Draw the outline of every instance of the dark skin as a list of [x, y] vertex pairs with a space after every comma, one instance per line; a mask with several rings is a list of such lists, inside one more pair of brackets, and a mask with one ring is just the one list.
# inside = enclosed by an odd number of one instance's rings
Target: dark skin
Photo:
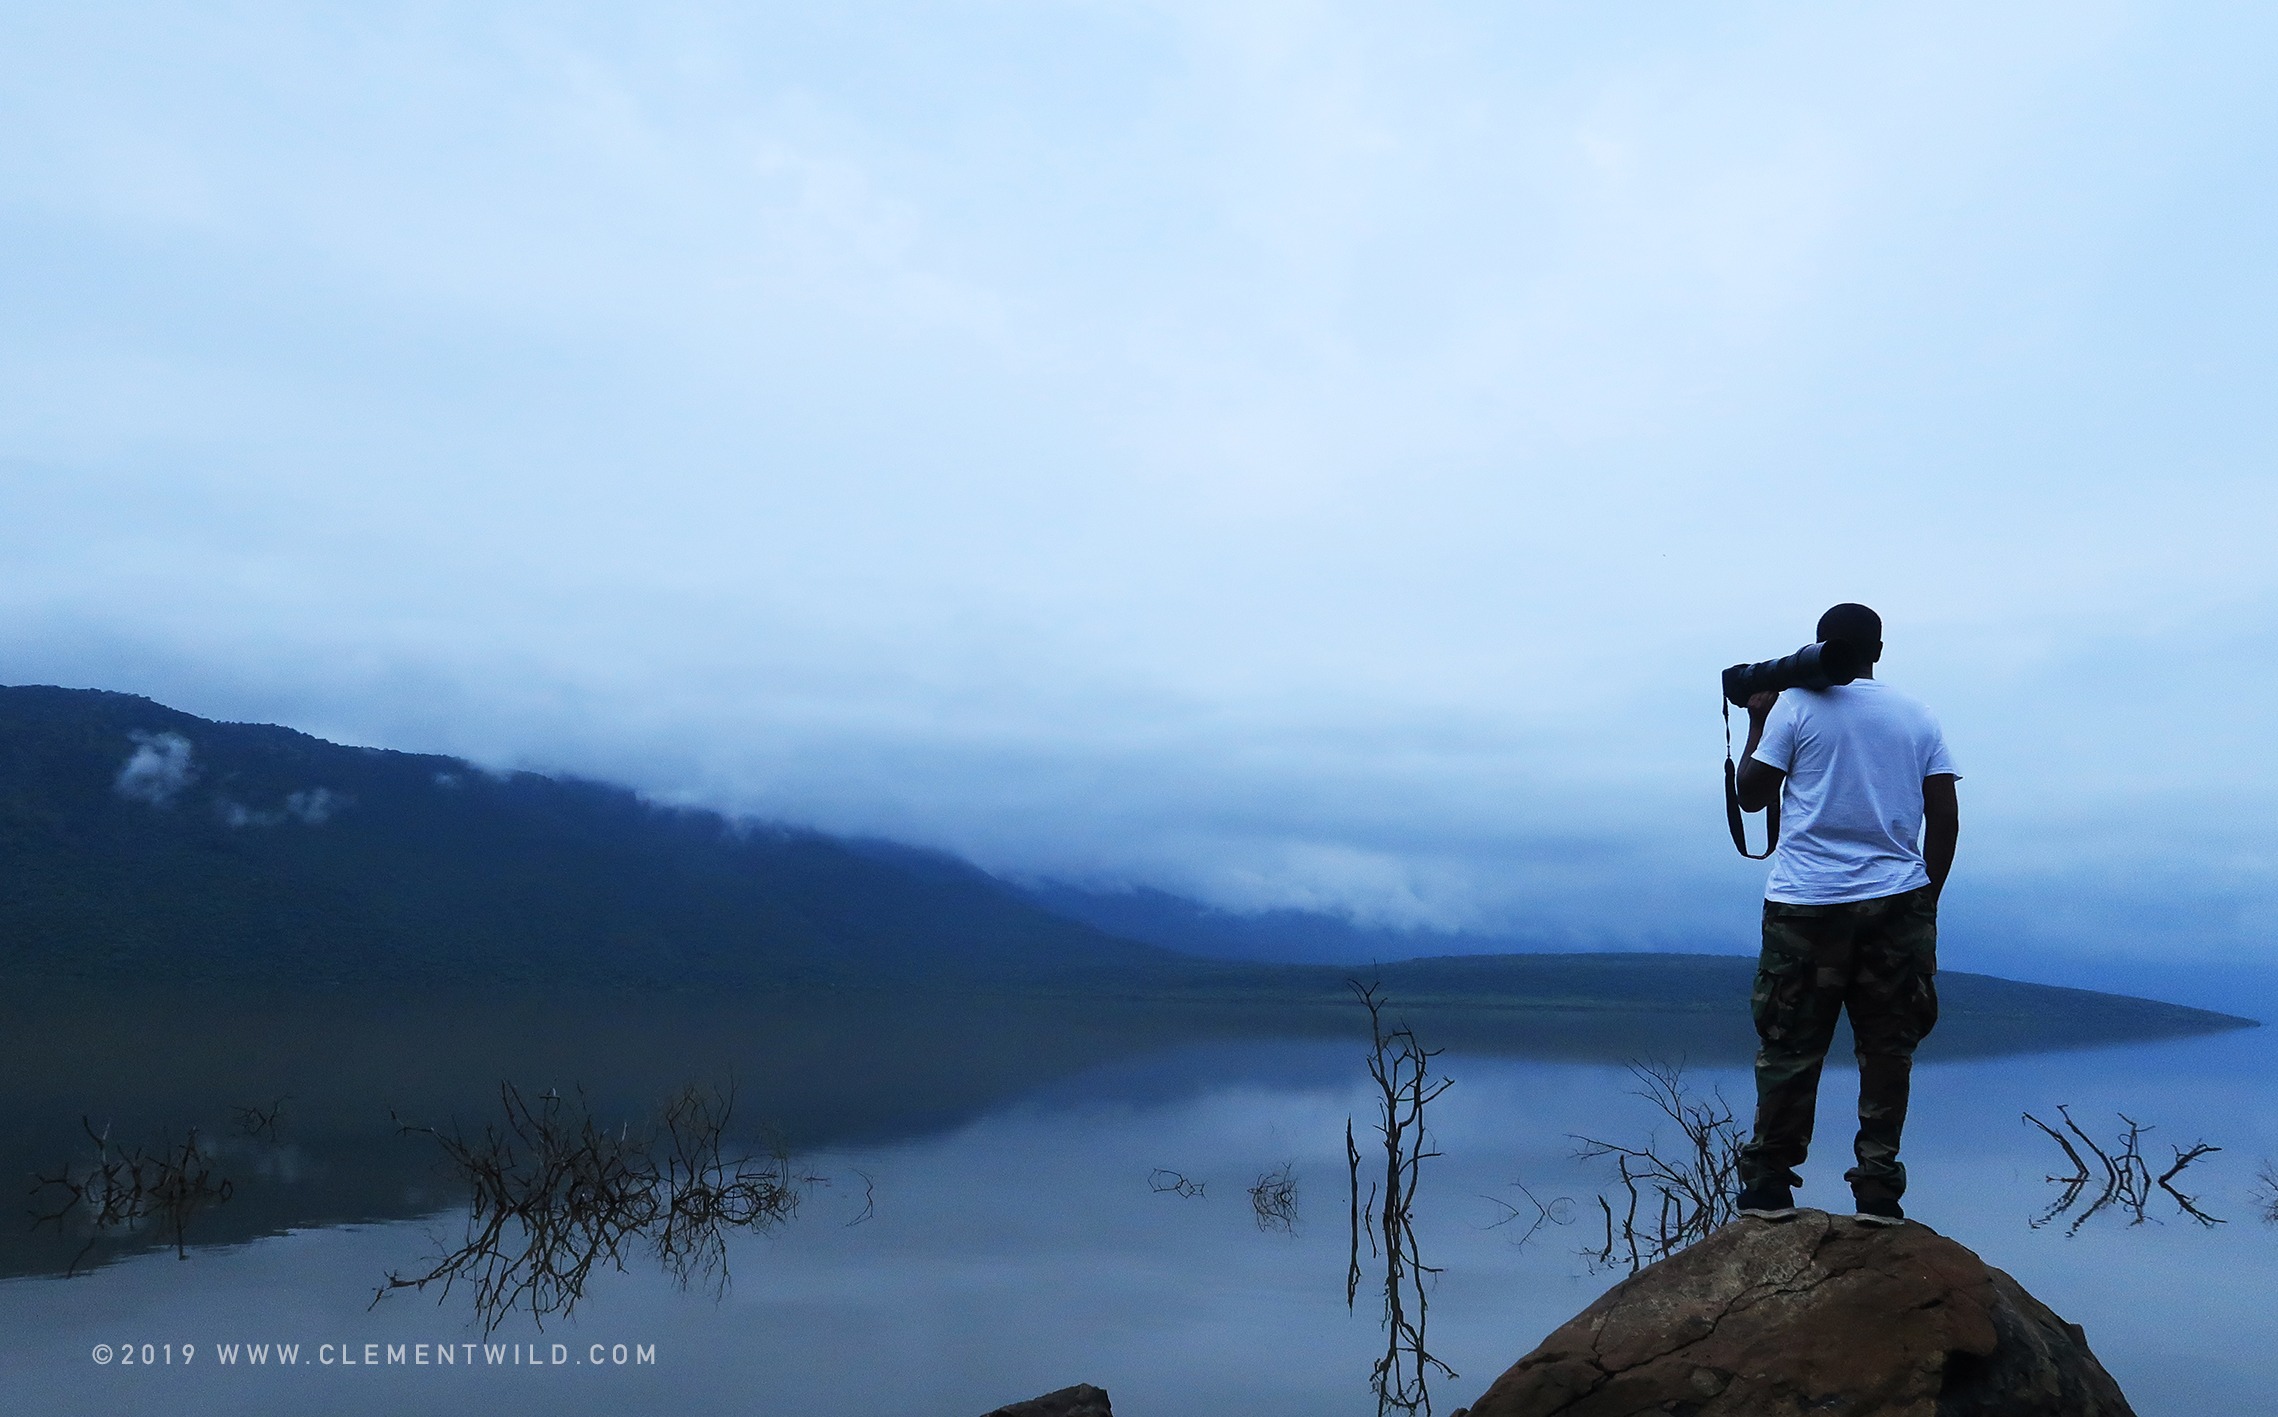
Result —
[[[1934, 898], [1940, 894], [1951, 870], [1958, 840], [1958, 807], [1955, 774], [1939, 774], [1923, 778], [1924, 833], [1923, 852]], [[1743, 811], [1762, 811], [1779, 799], [1786, 773], [1754, 759], [1753, 752], [1759, 745], [1768, 715], [1778, 698], [1777, 693], [1759, 693], [1748, 702], [1749, 730], [1738, 773], [1737, 794]], [[1872, 664], [1858, 677], [1873, 678]], [[1882, 646], [1873, 649], [1873, 659], [1879, 661]]]

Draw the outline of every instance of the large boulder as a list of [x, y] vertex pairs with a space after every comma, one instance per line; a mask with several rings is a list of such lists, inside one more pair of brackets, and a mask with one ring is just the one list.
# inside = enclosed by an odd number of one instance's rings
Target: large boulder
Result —
[[1503, 1374], [1467, 1412], [1478, 1417], [1886, 1417], [2134, 1417], [2123, 1393], [2089, 1350], [2082, 1329], [2059, 1318], [2008, 1275], [1924, 1225], [1876, 1226], [1808, 1209], [1790, 1220], [1741, 1220], [1615, 1286]]
[[1112, 1417], [1108, 1394], [1102, 1389], [1089, 1384], [1077, 1384], [1039, 1397], [1011, 1404], [995, 1410], [984, 1417]]

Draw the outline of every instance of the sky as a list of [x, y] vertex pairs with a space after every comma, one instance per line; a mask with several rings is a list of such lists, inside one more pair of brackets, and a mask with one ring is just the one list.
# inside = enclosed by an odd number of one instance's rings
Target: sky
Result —
[[1884, 677], [1937, 711], [1964, 774], [1962, 856], [1945, 906], [1948, 965], [2225, 967], [2262, 961], [2278, 909], [2273, 375], [2278, 373], [2278, 93], [2266, 76], [2278, 15], [2250, 5], [1042, 3], [0, 5], [0, 681], [123, 689], [203, 715], [627, 783], [660, 800], [939, 847], [1012, 877], [1171, 889], [1231, 908], [1309, 907], [1377, 923], [1625, 946], [1751, 948], [1763, 869], [1734, 855], [1721, 823], [1717, 671], [1795, 649], [1832, 602], [1864, 600], [1886, 618]]

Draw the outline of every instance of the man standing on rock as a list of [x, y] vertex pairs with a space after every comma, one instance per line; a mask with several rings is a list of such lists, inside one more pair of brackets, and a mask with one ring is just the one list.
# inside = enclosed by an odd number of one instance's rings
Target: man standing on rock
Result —
[[1880, 616], [1861, 604], [1833, 606], [1818, 622], [1817, 639], [1849, 641], [1868, 667], [1849, 685], [1757, 695], [1748, 703], [1749, 732], [1737, 783], [1740, 803], [1749, 812], [1780, 802], [1780, 835], [1767, 884], [1752, 1010], [1761, 1045], [1755, 1067], [1758, 1098], [1753, 1137], [1739, 1154], [1740, 1213], [1774, 1219], [1795, 1214], [1793, 1191], [1811, 1139], [1823, 1062], [1841, 1011], [1849, 1009], [1860, 1074], [1856, 1165], [1847, 1172], [1860, 1221], [1901, 1224], [1906, 1174], [1898, 1159], [1915, 1048], [1936, 1022], [1936, 908], [1958, 841], [1957, 773], [1936, 720], [1923, 705], [1872, 678], [1883, 648]]

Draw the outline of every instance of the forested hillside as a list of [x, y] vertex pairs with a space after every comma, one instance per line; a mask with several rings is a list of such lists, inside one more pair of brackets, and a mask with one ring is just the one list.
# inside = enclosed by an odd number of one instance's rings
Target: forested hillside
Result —
[[0, 688], [0, 960], [12, 976], [331, 983], [395, 981], [855, 982], [933, 977], [1031, 978], [1157, 964], [1171, 956], [1039, 909], [971, 867], [923, 853], [864, 847], [815, 834], [731, 822], [714, 813], [660, 808], [621, 788], [525, 773], [494, 775], [456, 759], [339, 746], [281, 727], [210, 722], [128, 694], [39, 687]]

